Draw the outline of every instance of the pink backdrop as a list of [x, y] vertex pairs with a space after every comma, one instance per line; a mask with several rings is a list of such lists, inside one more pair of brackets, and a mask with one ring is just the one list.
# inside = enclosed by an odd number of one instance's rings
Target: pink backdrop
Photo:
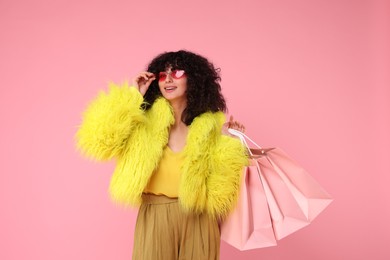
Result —
[[144, 67], [156, 54], [168, 50], [188, 49], [205, 55], [222, 69], [223, 90], [232, 114], [246, 125], [248, 134], [265, 146], [280, 146], [304, 166], [336, 200], [311, 225], [280, 241], [277, 247], [241, 252], [223, 243], [221, 259], [297, 259], [302, 260], [355, 259], [390, 259], [389, 191], [390, 171], [389, 157], [390, 139], [390, 51], [390, 8], [389, 1], [357, 0], [319, 1], [308, 0], [286, 1], [257, 0], [225, 1], [104, 1], [0, 0], [0, 7], [0, 230], [0, 260], [23, 259], [45, 260], [80, 259], [131, 259], [133, 232], [136, 212], [115, 206], [109, 200], [107, 189], [113, 164], [95, 164], [80, 157], [74, 150], [73, 136], [87, 102], [111, 80], [118, 82], [130, 78]]

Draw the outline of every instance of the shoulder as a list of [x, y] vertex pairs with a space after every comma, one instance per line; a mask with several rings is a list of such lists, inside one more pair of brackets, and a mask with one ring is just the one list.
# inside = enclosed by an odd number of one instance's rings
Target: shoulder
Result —
[[152, 105], [146, 112], [146, 114], [152, 124], [161, 124], [165, 126], [167, 126], [171, 124], [173, 124], [174, 120], [173, 111], [171, 106], [165, 98], [161, 97], [157, 99], [156, 99]]
[[214, 131], [219, 134], [220, 132], [221, 134], [222, 127], [225, 121], [225, 115], [221, 112], [206, 112], [196, 117], [191, 124], [190, 127], [194, 129], [202, 129], [207, 132], [210, 131]]

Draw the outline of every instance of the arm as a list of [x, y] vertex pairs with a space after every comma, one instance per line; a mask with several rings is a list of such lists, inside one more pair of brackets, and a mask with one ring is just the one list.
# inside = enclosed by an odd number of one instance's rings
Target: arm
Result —
[[77, 146], [86, 156], [91, 157], [97, 160], [108, 160], [121, 154], [126, 144], [128, 138], [134, 128], [145, 120], [144, 112], [140, 107], [143, 101], [143, 96], [136, 87], [130, 87], [126, 84], [119, 86], [111, 84], [108, 93], [102, 92], [90, 103], [83, 115], [83, 120], [76, 134]]
[[140, 123], [145, 121], [144, 111], [140, 107], [143, 101], [143, 97], [152, 82], [156, 77], [152, 73], [144, 71], [133, 78], [131, 87], [126, 83], [121, 86], [111, 84], [108, 93], [101, 92], [96, 99], [92, 101], [84, 113], [83, 121], [76, 134], [77, 146], [86, 156], [94, 158], [98, 160], [107, 160], [121, 155], [126, 145], [128, 139], [133, 129]]
[[236, 204], [238, 197], [241, 179], [241, 175], [244, 169], [244, 166], [248, 165], [248, 159], [245, 148], [238, 139], [230, 137], [231, 136], [222, 135], [219, 140], [218, 144], [213, 155], [216, 160], [214, 166], [213, 174], [210, 174], [208, 179], [209, 187], [213, 187], [208, 191], [209, 195], [207, 208], [212, 214], [223, 218], [227, 216]]

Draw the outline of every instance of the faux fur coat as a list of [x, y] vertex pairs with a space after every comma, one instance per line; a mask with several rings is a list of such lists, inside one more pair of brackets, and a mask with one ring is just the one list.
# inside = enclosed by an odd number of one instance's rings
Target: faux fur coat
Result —
[[[117, 159], [117, 164], [111, 179], [109, 190], [112, 198], [119, 203], [136, 206], [141, 203], [141, 196], [162, 156], [163, 148], [168, 144], [169, 128], [174, 122], [173, 111], [168, 101], [163, 98], [157, 99], [149, 110], [144, 111], [140, 108], [144, 97], [133, 87], [129, 87], [126, 83], [119, 86], [111, 84], [108, 92], [101, 92], [96, 99], [91, 102], [84, 113], [82, 122], [76, 135], [77, 145], [86, 156], [99, 160]], [[232, 210], [237, 200], [242, 170], [248, 162], [245, 150], [240, 141], [220, 133], [225, 120], [223, 112], [207, 112], [195, 118], [190, 126], [184, 150], [185, 157], [181, 170], [181, 177], [179, 187], [179, 203], [186, 210], [196, 213], [206, 212], [214, 217], [223, 218]]]

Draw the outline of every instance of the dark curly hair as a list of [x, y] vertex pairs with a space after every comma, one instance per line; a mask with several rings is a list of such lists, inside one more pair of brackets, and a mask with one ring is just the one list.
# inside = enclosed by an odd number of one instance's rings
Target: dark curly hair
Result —
[[[197, 54], [183, 50], [175, 52], [170, 52], [162, 53], [152, 60], [146, 70], [158, 76], [159, 72], [164, 71], [169, 67], [173, 69], [171, 70], [178, 69], [184, 70], [187, 76], [187, 89], [186, 93], [187, 97], [187, 106], [182, 115], [182, 120], [186, 125], [190, 125], [195, 117], [205, 112], [215, 112], [219, 111], [226, 112], [227, 109], [225, 100], [221, 92], [219, 69], [214, 68], [214, 65], [205, 58]], [[162, 96], [158, 86], [158, 78], [153, 81], [144, 96], [144, 100], [143, 109], [148, 110], [157, 98]]]

